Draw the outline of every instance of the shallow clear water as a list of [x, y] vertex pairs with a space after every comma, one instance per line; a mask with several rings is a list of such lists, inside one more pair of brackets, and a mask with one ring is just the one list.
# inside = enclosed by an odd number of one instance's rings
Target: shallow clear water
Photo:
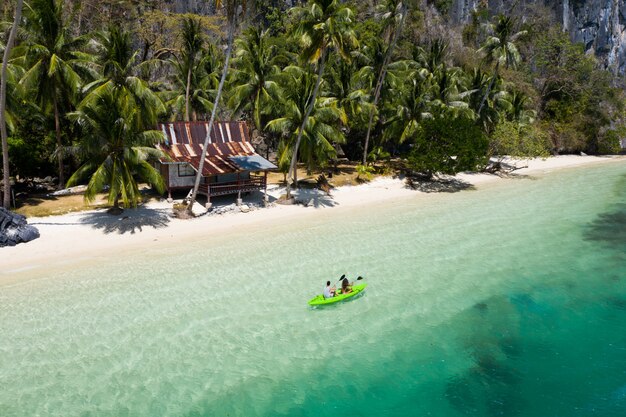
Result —
[[[235, 232], [229, 240], [207, 238], [184, 247], [150, 249], [98, 260], [72, 269], [23, 272], [25, 279], [0, 288], [0, 416], [382, 416], [626, 416], [626, 163], [616, 164], [556, 172], [543, 177], [505, 181], [477, 191], [433, 195], [352, 210], [328, 209], [305, 220]], [[366, 276], [369, 287], [359, 299], [316, 311], [306, 307], [306, 301], [322, 289], [325, 279], [343, 274]]]

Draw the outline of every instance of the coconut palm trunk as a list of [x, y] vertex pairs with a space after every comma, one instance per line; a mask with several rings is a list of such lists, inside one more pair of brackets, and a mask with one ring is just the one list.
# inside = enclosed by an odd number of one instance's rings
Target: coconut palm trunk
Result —
[[191, 83], [192, 71], [192, 67], [190, 64], [188, 70], [187, 75], [187, 79], [185, 95], [185, 121], [189, 122], [190, 118], [190, 114], [189, 110], [190, 104], [190, 91]]
[[55, 125], [55, 131], [57, 147], [57, 157], [59, 177], [58, 184], [58, 189], [60, 190], [64, 188], [65, 184], [64, 174], [63, 159], [62, 145], [61, 134], [60, 117], [56, 95], [53, 99], [53, 105]]
[[4, 51], [0, 79], [0, 132], [2, 144], [3, 174], [4, 191], [3, 200], [3, 206], [8, 209], [10, 205], [10, 185], [9, 166], [8, 143], [8, 138], [5, 115], [6, 109], [6, 97], [7, 71], [8, 61], [13, 43], [15, 39], [21, 16], [23, 1], [17, 0], [14, 22], [12, 26], [7, 44]]
[[227, 49], [223, 71], [218, 88], [205, 139], [203, 146], [203, 157], [200, 158], [200, 162], [188, 208], [190, 214], [195, 203], [205, 161], [204, 153], [207, 148], [210, 141], [212, 128], [221, 96], [226, 77], [228, 72], [230, 59], [232, 53], [234, 33], [236, 24], [236, 11], [234, 11], [230, 19], [229, 28]]
[[491, 81], [489, 84], [485, 94], [481, 101], [478, 111], [478, 116], [480, 119], [481, 112], [484, 105], [498, 76], [499, 72], [499, 61], [497, 61], [495, 67], [494, 76], [493, 76]]
[[297, 187], [297, 160], [299, 147], [306, 124], [315, 104], [315, 102], [321, 82], [327, 56], [327, 47], [324, 47], [321, 53], [321, 56], [318, 65], [318, 72], [315, 86], [300, 127], [298, 131], [298, 135], [296, 140], [290, 165], [287, 183], [286, 195], [287, 199], [291, 198], [291, 179]]
[[[519, 38], [527, 33], [527, 31], [520, 31], [513, 34], [514, 23], [513, 19], [504, 15], [500, 15], [495, 23], [490, 26], [493, 35], [488, 37], [484, 44], [479, 50], [479, 52], [485, 52], [487, 61], [492, 63], [495, 59], [496, 64], [494, 70], [494, 75], [480, 104], [478, 111], [478, 117], [479, 117], [498, 76], [500, 63], [502, 62], [507, 70], [510, 67], [515, 68], [521, 57], [514, 42]], [[513, 5], [512, 9], [516, 8], [517, 2]]]
[[391, 54], [399, 38], [407, 13], [407, 6], [403, 4], [402, 11], [402, 16], [391, 42], [386, 52], [376, 84], [373, 105], [373, 109], [370, 109], [368, 127], [365, 140], [362, 160], [362, 164], [365, 165], [367, 161], [367, 157], [370, 137], [373, 126], [374, 115], [374, 109], [377, 108], [378, 102], [380, 98], [382, 87], [387, 73], [387, 69], [391, 56]]

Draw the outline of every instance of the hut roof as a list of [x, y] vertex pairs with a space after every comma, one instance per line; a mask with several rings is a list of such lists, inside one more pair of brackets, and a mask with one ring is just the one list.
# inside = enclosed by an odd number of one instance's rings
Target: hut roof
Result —
[[[277, 167], [256, 153], [249, 139], [249, 131], [245, 122], [215, 122], [212, 127], [210, 141], [207, 147], [202, 175], [208, 176], [243, 171], [259, 171], [275, 169]], [[209, 126], [208, 122], [174, 122], [158, 124], [158, 129], [164, 133], [165, 141], [156, 146], [170, 157], [170, 161], [163, 160], [162, 162], [188, 162], [197, 172], [203, 152], [203, 145]]]

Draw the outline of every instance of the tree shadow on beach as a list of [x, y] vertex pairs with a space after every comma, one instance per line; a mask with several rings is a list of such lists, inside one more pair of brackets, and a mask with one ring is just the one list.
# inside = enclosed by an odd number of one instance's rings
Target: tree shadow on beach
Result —
[[428, 180], [424, 180], [412, 177], [406, 177], [406, 186], [410, 189], [427, 193], [438, 193], [442, 192], [451, 193], [467, 190], [474, 190], [475, 188], [472, 184], [455, 178], [440, 178]]
[[104, 211], [100, 211], [88, 214], [81, 219], [81, 223], [90, 225], [95, 229], [101, 229], [105, 234], [114, 233], [123, 234], [128, 233], [132, 234], [142, 231], [144, 227], [151, 227], [155, 229], [167, 227], [170, 221], [170, 217], [166, 210], [158, 210], [143, 207], [135, 209], [128, 209], [119, 215], [112, 215]]
[[317, 208], [324, 207], [334, 207], [338, 204], [332, 197], [329, 193], [324, 192], [317, 189], [308, 189], [300, 188], [297, 192], [296, 198], [298, 202], [302, 203], [308, 207], [313, 207]]

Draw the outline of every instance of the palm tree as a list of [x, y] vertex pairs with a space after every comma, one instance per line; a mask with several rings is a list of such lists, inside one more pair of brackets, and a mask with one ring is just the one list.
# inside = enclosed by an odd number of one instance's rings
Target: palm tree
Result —
[[[221, 97], [223, 88], [228, 72], [231, 54], [232, 54], [234, 33], [236, 27], [238, 7], [241, 1], [245, 7], [246, 0], [214, 0], [218, 9], [222, 6], [223, 1], [225, 1], [225, 9], [228, 22], [228, 37], [226, 54], [221, 78], [218, 87], [214, 104], [209, 122], [209, 126], [213, 125]], [[196, 200], [205, 161], [205, 158], [200, 158], [200, 161], [188, 207], [188, 212], [191, 213]], [[210, 141], [211, 128], [208, 128], [203, 147], [206, 150]]]
[[235, 41], [237, 49], [232, 63], [236, 68], [233, 79], [233, 87], [229, 104], [236, 114], [244, 110], [250, 111], [253, 120], [257, 129], [261, 131], [264, 125], [261, 117], [270, 113], [275, 104], [280, 101], [280, 89], [275, 79], [280, 70], [275, 64], [276, 48], [268, 43], [268, 30], [262, 31], [256, 28], [250, 28], [245, 32], [243, 37]]
[[[172, 76], [174, 89], [163, 94], [168, 98], [166, 105], [172, 113], [172, 118], [183, 117], [186, 121], [198, 119], [198, 113], [203, 118], [213, 109], [212, 97], [219, 83], [219, 61], [216, 50], [212, 44], [203, 42], [195, 52], [184, 50], [178, 53], [170, 51], [173, 56], [168, 61], [173, 70]], [[193, 54], [195, 58], [191, 58]]]
[[385, 124], [385, 139], [396, 138], [400, 144], [406, 141], [413, 140], [423, 119], [432, 118], [431, 105], [431, 87], [429, 84], [428, 72], [422, 69], [415, 69], [408, 72], [407, 76], [401, 81], [404, 85], [395, 87], [396, 92], [396, 99], [390, 105], [393, 116], [389, 117]]
[[136, 75], [138, 71], [137, 58], [139, 52], [133, 49], [130, 34], [116, 27], [111, 27], [108, 31], [96, 33], [96, 49], [97, 61], [100, 73], [98, 79], [84, 87], [86, 95], [83, 101], [99, 100], [104, 91], [114, 89], [128, 94], [128, 98], [133, 100], [140, 110], [146, 124], [152, 126], [156, 124], [160, 115], [165, 113], [165, 107], [160, 99], [150, 88], [147, 82]]
[[434, 72], [430, 74], [431, 82], [431, 88], [433, 99], [431, 105], [434, 108], [438, 109], [439, 113], [445, 113], [456, 117], [462, 114], [466, 118], [473, 119], [474, 113], [469, 107], [468, 103], [463, 100], [475, 92], [474, 90], [464, 90], [462, 83], [464, 74], [460, 69], [452, 68], [448, 68], [444, 62], [435, 68]]
[[[352, 62], [348, 62], [340, 57], [337, 57], [328, 68], [328, 75], [327, 79], [329, 86], [329, 94], [337, 100], [337, 104], [348, 116], [348, 125], [344, 127], [349, 131], [353, 125], [364, 125], [367, 121], [366, 117], [372, 107], [368, 85], [366, 71], [368, 65], [360, 68], [356, 65], [357, 59], [353, 56]], [[364, 58], [363, 54], [355, 53], [356, 57]]]
[[528, 108], [528, 105], [531, 101], [527, 95], [519, 91], [514, 91], [508, 94], [507, 101], [511, 104], [507, 112], [507, 119], [511, 121], [515, 121], [522, 125], [527, 125], [533, 123], [535, 116], [535, 111]]
[[416, 58], [419, 63], [430, 72], [434, 73], [444, 65], [448, 54], [448, 44], [445, 40], [439, 39], [434, 39], [429, 45], [427, 51], [420, 47], [416, 48], [415, 52], [417, 56]]
[[8, 209], [10, 205], [10, 186], [9, 165], [8, 142], [5, 113], [6, 115], [6, 101], [7, 79], [7, 68], [10, 54], [14, 42], [21, 17], [21, 13], [23, 4], [23, 0], [18, 0], [15, 13], [14, 22], [11, 29], [7, 43], [4, 49], [0, 79], [0, 131], [2, 146], [3, 172], [4, 195], [3, 196], [3, 207]]
[[374, 91], [373, 100], [373, 107], [369, 113], [368, 127], [365, 139], [362, 161], [363, 166], [367, 163], [367, 158], [370, 136], [373, 125], [375, 113], [373, 110], [377, 108], [381, 93], [381, 90], [386, 76], [388, 64], [389, 64], [393, 50], [400, 36], [408, 10], [407, 1], [390, 0], [387, 5], [387, 9], [383, 16], [387, 22], [395, 22], [395, 30], [393, 35], [386, 50], [383, 62], [380, 68]]
[[183, 44], [179, 65], [186, 69], [187, 74], [186, 78], [185, 99], [185, 121], [190, 121], [190, 94], [192, 78], [192, 74], [197, 64], [197, 58], [203, 47], [203, 41], [200, 23], [200, 20], [189, 17], [183, 20], [182, 34]]
[[[502, 89], [502, 79], [494, 75], [490, 77], [478, 68], [474, 68], [473, 71], [466, 75], [465, 82], [467, 86], [467, 90], [470, 94], [468, 98], [468, 102], [469, 108], [473, 111], [478, 123], [482, 126], [485, 132], [490, 132], [500, 118], [500, 114], [499, 110], [506, 110], [508, 105], [506, 99], [507, 92]], [[480, 112], [479, 110], [482, 103], [486, 104]]]
[[495, 24], [489, 25], [490, 34], [479, 51], [485, 54], [485, 59], [487, 63], [491, 63], [495, 61], [494, 76], [484, 96], [478, 109], [479, 116], [495, 81], [499, 76], [499, 68], [502, 63], [507, 68], [515, 68], [521, 59], [520, 54], [514, 42], [520, 37], [526, 34], [526, 31], [521, 31], [513, 34], [515, 21], [510, 17], [503, 15], [499, 15]]
[[117, 88], [108, 82], [80, 103], [76, 112], [71, 113], [67, 116], [82, 128], [84, 135], [83, 139], [78, 146], [68, 150], [86, 160], [68, 180], [68, 186], [76, 185], [85, 178], [90, 177], [85, 194], [86, 201], [93, 201], [97, 193], [102, 191], [105, 186], [109, 187], [108, 202], [117, 212], [120, 208], [120, 198], [126, 207], [136, 207], [140, 198], [140, 194], [135, 177], [140, 178], [155, 187], [159, 193], [165, 192], [165, 184], [160, 174], [147, 160], [161, 157], [160, 152], [154, 148], [155, 144], [163, 139], [161, 131], [149, 130], [141, 108], [133, 98], [129, 91]]
[[[267, 125], [267, 130], [280, 134], [284, 137], [279, 146], [278, 165], [283, 166], [289, 163], [298, 135], [298, 128], [302, 126], [302, 122], [316, 84], [316, 76], [310, 72], [295, 66], [290, 66], [285, 69], [283, 74], [284, 92], [283, 108], [281, 112], [284, 116], [271, 120]], [[342, 108], [338, 106], [338, 101], [332, 97], [318, 96], [314, 107], [306, 121], [301, 138], [301, 154], [306, 162], [307, 172], [310, 174], [316, 161], [323, 167], [330, 158], [336, 157], [336, 150], [333, 144], [341, 144], [345, 142], [345, 137], [338, 127], [338, 123], [347, 123], [346, 115]], [[297, 182], [297, 172], [293, 179]]]
[[63, 0], [32, 0], [28, 6], [26, 16], [26, 25], [27, 37], [22, 59], [27, 70], [20, 82], [28, 93], [33, 94], [43, 112], [51, 111], [54, 117], [59, 177], [59, 189], [65, 185], [64, 177], [61, 123], [62, 109], [67, 102], [77, 98], [81, 88], [82, 82], [80, 74], [87, 75], [90, 71], [90, 57], [86, 54], [80, 52], [79, 48], [86, 42], [86, 38], [71, 38], [63, 13]]
[[300, 23], [296, 29], [295, 34], [299, 37], [304, 49], [301, 56], [305, 61], [317, 64], [317, 77], [314, 89], [305, 110], [300, 127], [297, 131], [297, 138], [295, 142], [289, 172], [291, 177], [287, 183], [287, 198], [290, 198], [290, 181], [296, 173], [296, 167], [300, 143], [309, 117], [314, 107], [323, 75], [327, 56], [330, 50], [335, 49], [345, 60], [350, 60], [349, 48], [358, 44], [353, 29], [352, 10], [338, 0], [309, 0], [307, 7], [295, 8], [295, 12], [298, 16]]

